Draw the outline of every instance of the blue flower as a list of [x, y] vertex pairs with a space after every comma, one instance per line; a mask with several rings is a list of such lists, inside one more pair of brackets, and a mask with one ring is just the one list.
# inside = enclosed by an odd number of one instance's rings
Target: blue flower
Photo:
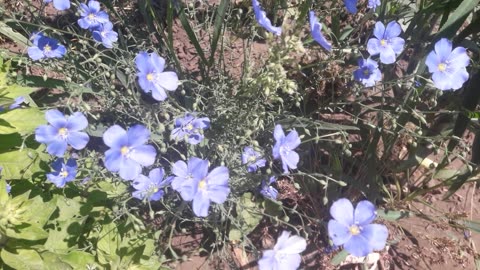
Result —
[[181, 141], [185, 139], [189, 143], [195, 145], [199, 143], [204, 139], [203, 130], [210, 127], [210, 122], [209, 118], [205, 117], [200, 118], [196, 118], [194, 114], [186, 113], [184, 117], [175, 119], [175, 127], [171, 133], [171, 139], [174, 140]]
[[299, 156], [294, 150], [301, 142], [297, 132], [293, 129], [286, 137], [285, 135], [281, 126], [282, 125], [276, 125], [274, 131], [274, 137], [276, 142], [273, 148], [273, 155], [274, 159], [281, 159], [284, 173], [288, 173], [289, 169], [296, 169], [299, 161]]
[[89, 125], [87, 119], [81, 112], [77, 112], [66, 118], [59, 110], [54, 109], [46, 111], [45, 115], [47, 120], [50, 125], [40, 125], [35, 131], [35, 138], [38, 142], [47, 144], [47, 152], [52, 155], [59, 157], [63, 157], [68, 145], [71, 145], [74, 149], [79, 150], [83, 149], [87, 144], [89, 140], [88, 134], [80, 131], [84, 129]]
[[165, 90], [172, 91], [176, 90], [178, 87], [178, 78], [176, 72], [164, 72], [165, 60], [156, 53], [151, 53], [150, 55], [146, 52], [140, 52], [137, 56], [135, 60], [138, 71], [137, 75], [139, 80], [138, 81], [141, 88], [145, 93], [149, 93], [151, 90], [153, 98], [159, 101], [164, 101], [167, 97]]
[[131, 127], [126, 132], [122, 127], [115, 125], [107, 129], [103, 135], [103, 142], [111, 148], [105, 152], [105, 165], [108, 170], [112, 172], [119, 172], [121, 178], [125, 180], [132, 180], [139, 176], [143, 166], [150, 166], [155, 162], [156, 152], [155, 148], [150, 145], [143, 145], [149, 140], [150, 132], [144, 125], [135, 125]]
[[261, 186], [260, 188], [260, 192], [265, 198], [276, 199], [278, 195], [278, 191], [273, 187], [270, 185], [277, 181], [275, 176], [270, 177], [268, 184], [265, 180], [262, 180]]
[[449, 90], [451, 89], [456, 90], [462, 87], [464, 83], [469, 79], [469, 75], [466, 69], [470, 62], [470, 59], [464, 47], [456, 47], [452, 52], [452, 44], [448, 39], [442, 38], [435, 45], [435, 50], [429, 53], [426, 59], [426, 64], [428, 67], [430, 73], [433, 73], [432, 77], [435, 87], [441, 90]]
[[54, 172], [47, 174], [47, 179], [51, 182], [56, 186], [60, 188], [63, 188], [67, 182], [71, 182], [75, 179], [77, 172], [77, 162], [73, 159], [68, 159], [67, 163], [64, 163], [64, 158], [60, 159], [56, 159], [51, 165], [54, 171]]
[[343, 245], [345, 250], [356, 257], [366, 256], [374, 250], [380, 250], [384, 248], [388, 237], [388, 230], [386, 226], [379, 224], [369, 224], [376, 218], [377, 214], [374, 206], [371, 202], [364, 200], [359, 202], [354, 210], [352, 203], [347, 199], [343, 198], [334, 202], [330, 209], [330, 213], [333, 218], [328, 222], [328, 233], [335, 246]]
[[[21, 104], [25, 102], [25, 98], [22, 96], [18, 96], [20, 97], [15, 98], [13, 103], [8, 106], [9, 109], [12, 110], [20, 107], [21, 105]], [[4, 110], [4, 106], [0, 106], [0, 112]]]
[[79, 8], [81, 18], [77, 21], [80, 27], [84, 29], [94, 29], [102, 24], [109, 22], [109, 15], [105, 12], [100, 10], [100, 3], [94, 0], [90, 0], [87, 5], [83, 3], [80, 4], [80, 10]]
[[367, 46], [367, 50], [372, 56], [380, 54], [380, 61], [385, 64], [389, 64], [394, 63], [396, 59], [396, 55], [399, 55], [403, 50], [405, 42], [403, 38], [398, 37], [402, 30], [400, 25], [396, 21], [391, 21], [385, 28], [384, 24], [380, 22], [376, 22], [374, 30], [374, 34], [375, 38], [369, 39]]
[[172, 188], [180, 193], [184, 201], [189, 201], [193, 200], [193, 210], [196, 216], [205, 217], [207, 216], [211, 201], [220, 204], [226, 201], [227, 197], [230, 192], [228, 185], [229, 173], [228, 168], [223, 166], [217, 167], [208, 173], [209, 162], [192, 156], [188, 161], [188, 165], [183, 161], [178, 161], [172, 165], [172, 171], [175, 176], [172, 182]]
[[250, 172], [254, 172], [260, 167], [264, 167], [266, 163], [266, 161], [259, 152], [256, 152], [252, 147], [248, 146], [244, 148], [242, 155], [242, 164], [248, 164], [247, 171]]
[[327, 51], [331, 51], [331, 45], [325, 38], [321, 32], [322, 26], [318, 19], [315, 15], [314, 11], [310, 11], [309, 14], [310, 28], [313, 39], [319, 44]]
[[371, 58], [364, 59], [362, 58], [358, 60], [359, 65], [359, 69], [355, 70], [354, 73], [354, 79], [362, 83], [365, 87], [369, 87], [374, 86], [377, 81], [381, 81], [382, 80], [382, 76], [380, 71], [378, 68], [378, 64], [376, 61], [369, 59]]
[[273, 27], [271, 21], [266, 17], [266, 12], [262, 10], [258, 1], [259, 0], [252, 0], [252, 3], [255, 16], [258, 23], [268, 31], [278, 36], [281, 35], [282, 30], [281, 27]]
[[357, 12], [357, 7], [356, 7], [358, 0], [344, 0], [344, 3], [348, 12], [352, 14], [358, 13]]
[[299, 236], [290, 236], [290, 232], [284, 230], [281, 235], [278, 239], [273, 249], [263, 251], [263, 256], [258, 262], [259, 270], [281, 270], [279, 269], [291, 270], [298, 269], [301, 263], [301, 258], [300, 253], [306, 249], [307, 244], [305, 239]]
[[6, 185], [6, 189], [7, 193], [10, 193], [11, 191], [11, 185], [7, 183]]
[[151, 170], [148, 177], [142, 174], [138, 175], [133, 182], [133, 187], [137, 190], [132, 193], [132, 196], [141, 200], [148, 198], [149, 201], [158, 201], [164, 196], [164, 192], [163, 187], [167, 186], [173, 179], [173, 177], [169, 177], [163, 180], [165, 174], [163, 168], [156, 168]]
[[[65, 10], [70, 8], [70, 0], [53, 0], [53, 3], [54, 8], [58, 10]], [[52, 2], [52, 0], [45, 0], [42, 2], [47, 3], [48, 3]]]
[[102, 24], [93, 30], [92, 34], [94, 39], [98, 42], [100, 42], [107, 48], [111, 48], [113, 47], [113, 43], [117, 41], [118, 39], [118, 34], [114, 31], [113, 30], [113, 24], [109, 21], [107, 22]]
[[368, 8], [372, 8], [375, 12], [376, 7], [381, 5], [381, 4], [380, 0], [368, 0], [368, 4], [367, 6]]
[[34, 33], [31, 38], [33, 46], [29, 47], [27, 51], [30, 58], [35, 61], [44, 58], [62, 58], [66, 52], [65, 46], [61, 45], [57, 40], [44, 36], [40, 33]]

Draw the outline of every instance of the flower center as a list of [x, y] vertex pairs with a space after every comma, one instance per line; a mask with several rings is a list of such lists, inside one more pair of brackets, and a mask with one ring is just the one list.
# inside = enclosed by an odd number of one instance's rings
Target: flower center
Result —
[[130, 152], [130, 150], [128, 146], [123, 146], [121, 149], [121, 153], [124, 157], [125, 156]]
[[63, 138], [66, 138], [67, 137], [68, 129], [66, 128], [60, 128], [58, 131], [58, 135]]
[[283, 145], [283, 146], [280, 147], [280, 151], [281, 155], [288, 155], [291, 150], [288, 146]]
[[352, 235], [356, 235], [360, 234], [360, 230], [361, 231], [359, 226], [355, 225], [351, 225], [349, 228], [349, 230]]
[[366, 68], [363, 70], [363, 74], [366, 76], [369, 76], [370, 75], [370, 71]]
[[62, 170], [59, 174], [61, 177], [66, 178], [68, 176], [68, 172], [66, 170], [62, 169]]
[[190, 122], [185, 128], [189, 131], [193, 130], [193, 126]]
[[386, 46], [387, 45], [387, 41], [385, 39], [381, 39], [380, 42], [380, 43], [382, 46]]
[[43, 50], [45, 51], [43, 52], [50, 52], [51, 50], [51, 46], [47, 45], [45, 45]]
[[88, 15], [88, 19], [90, 20], [94, 20], [96, 16], [94, 15], [96, 14], [91, 13]]
[[447, 67], [445, 63], [441, 63], [437, 65], [439, 66], [438, 67], [439, 71], [445, 71]]
[[256, 157], [254, 156], [250, 156], [248, 159], [249, 162], [255, 162], [256, 161]]
[[198, 184], [198, 189], [202, 190], [206, 188], [207, 184], [205, 180], [201, 180]]
[[148, 73], [146, 77], [148, 81], [153, 81], [154, 77], [153, 73]]

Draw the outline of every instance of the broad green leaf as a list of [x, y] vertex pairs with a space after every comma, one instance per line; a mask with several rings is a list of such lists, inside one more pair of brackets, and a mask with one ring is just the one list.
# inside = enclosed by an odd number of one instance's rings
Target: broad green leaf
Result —
[[42, 171], [40, 164], [43, 153], [38, 153], [37, 151], [30, 149], [25, 149], [21, 150], [17, 150], [4, 153], [0, 153], [0, 164], [3, 168], [2, 175], [3, 178], [8, 180], [27, 179], [31, 177], [34, 173]]
[[86, 269], [87, 264], [88, 265], [96, 265], [95, 261], [95, 257], [91, 254], [81, 251], [71, 251], [71, 252], [65, 255], [60, 255], [60, 257], [62, 261], [67, 263], [75, 269]]
[[23, 141], [21, 136], [17, 133], [14, 133], [10, 134], [4, 134], [0, 135], [0, 152], [1, 152], [12, 149], [13, 147], [17, 147], [21, 145]]
[[343, 250], [337, 254], [332, 258], [331, 263], [332, 265], [336, 266], [343, 262], [346, 258], [348, 256], [348, 252], [345, 250]]
[[35, 225], [29, 224], [29, 226], [19, 225], [20, 226], [15, 226], [13, 229], [9, 228], [6, 229], [6, 235], [11, 238], [29, 240], [33, 241], [38, 240], [45, 239], [48, 237], [48, 233], [40, 227]]
[[[18, 133], [24, 135], [33, 132], [38, 126], [46, 123], [44, 115], [38, 108], [26, 108], [22, 109], [12, 110], [2, 114], [0, 114], [0, 134], [5, 134]], [[5, 126], [1, 123], [7, 122], [9, 126]]]
[[120, 259], [117, 255], [117, 250], [120, 244], [120, 237], [117, 229], [114, 223], [110, 221], [110, 223], [103, 225], [102, 229], [99, 235], [99, 239], [97, 243], [97, 254], [99, 262], [103, 264], [110, 264], [114, 263], [116, 264], [120, 263]]
[[14, 269], [19, 270], [43, 270], [44, 268], [43, 260], [37, 252], [33, 250], [24, 249], [20, 249], [16, 250], [16, 253], [12, 253], [6, 250], [7, 249], [2, 249], [0, 255], [3, 262]]
[[8, 92], [5, 96], [13, 99], [20, 96], [26, 96], [33, 92], [34, 89], [29, 87], [24, 87], [19, 85], [13, 84], [15, 85], [9, 85], [6, 89], [7, 93]]
[[37, 196], [29, 200], [32, 202], [32, 203], [25, 213], [25, 215], [28, 219], [30, 223], [40, 227], [42, 227], [46, 224], [50, 217], [57, 208], [57, 195], [52, 199], [48, 201], [43, 201], [42, 196]]
[[25, 47], [28, 46], [29, 43], [28, 38], [15, 31], [9, 26], [5, 23], [4, 22], [0, 22], [0, 34], [10, 39], [19, 45], [21, 45]]
[[242, 234], [240, 230], [233, 228], [229, 231], [229, 241], [233, 241], [232, 242], [236, 241], [240, 241], [242, 238]]
[[55, 253], [49, 252], [44, 252], [40, 254], [42, 258], [46, 269], [51, 270], [68, 270], [73, 269], [70, 265], [64, 262], [60, 259], [60, 255]]

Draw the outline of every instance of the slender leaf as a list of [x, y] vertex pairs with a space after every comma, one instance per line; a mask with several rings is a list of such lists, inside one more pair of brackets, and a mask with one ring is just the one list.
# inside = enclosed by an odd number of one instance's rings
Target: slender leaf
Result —
[[214, 61], [215, 54], [217, 47], [219, 38], [222, 32], [225, 16], [227, 8], [228, 8], [229, 0], [222, 0], [220, 4], [217, 9], [217, 13], [214, 24], [214, 30], [213, 37], [211, 43], [211, 53], [209, 61], [209, 66], [212, 66]]

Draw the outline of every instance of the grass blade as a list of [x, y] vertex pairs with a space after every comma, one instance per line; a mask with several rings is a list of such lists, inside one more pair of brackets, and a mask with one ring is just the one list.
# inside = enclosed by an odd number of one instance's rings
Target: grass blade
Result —
[[217, 9], [217, 13], [214, 24], [214, 31], [212, 40], [211, 45], [211, 54], [209, 59], [208, 64], [209, 67], [213, 65], [215, 53], [217, 48], [219, 38], [223, 28], [224, 19], [226, 14], [226, 12], [229, 2], [229, 0], [222, 0], [220, 4]]

